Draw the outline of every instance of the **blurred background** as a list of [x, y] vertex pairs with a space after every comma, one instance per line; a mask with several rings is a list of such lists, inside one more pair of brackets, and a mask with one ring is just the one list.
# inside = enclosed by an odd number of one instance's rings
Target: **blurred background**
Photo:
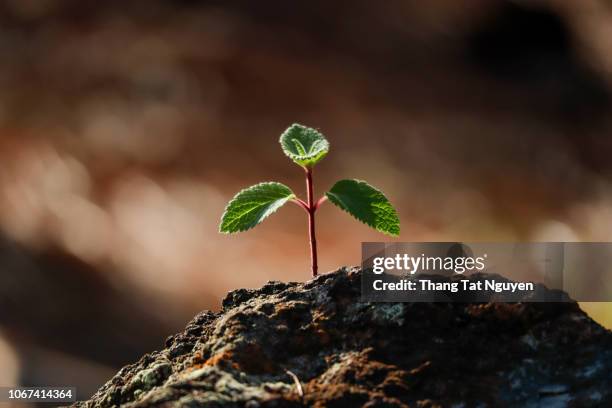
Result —
[[[339, 178], [363, 178], [382, 189], [397, 207], [403, 224], [399, 241], [612, 241], [612, 4], [604, 0], [503, 1], [499, 0], [371, 1], [174, 1], [4, 0], [0, 8], [0, 385], [75, 385], [84, 399], [114, 374], [116, 369], [163, 345], [164, 337], [179, 330], [201, 309], [217, 310], [227, 290], [258, 286], [269, 280], [307, 280], [309, 273], [306, 218], [297, 206], [287, 206], [255, 230], [229, 237], [217, 233], [218, 221], [227, 201], [241, 188], [266, 180], [281, 181], [303, 195], [303, 172], [283, 155], [278, 144], [279, 134], [294, 121], [320, 129], [331, 141], [331, 152], [315, 171], [317, 196]], [[387, 239], [327, 204], [317, 215], [321, 271], [360, 263], [360, 242]], [[601, 303], [582, 305], [598, 322], [612, 327], [612, 305]]]

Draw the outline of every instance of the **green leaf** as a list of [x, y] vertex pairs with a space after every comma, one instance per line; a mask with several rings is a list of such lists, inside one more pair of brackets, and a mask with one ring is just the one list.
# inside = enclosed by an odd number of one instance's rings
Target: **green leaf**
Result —
[[306, 167], [311, 167], [320, 161], [329, 152], [329, 143], [321, 133], [314, 129], [298, 124], [293, 124], [282, 134], [279, 141], [284, 153], [297, 164]]
[[382, 192], [373, 187], [363, 180], [340, 180], [326, 194], [327, 198], [334, 204], [360, 221], [381, 232], [393, 236], [398, 236], [400, 232], [400, 224], [398, 216], [394, 208]]
[[295, 196], [290, 188], [280, 183], [274, 182], [264, 182], [247, 188], [240, 191], [228, 204], [220, 221], [219, 231], [225, 233], [232, 233], [244, 231], [253, 228]]

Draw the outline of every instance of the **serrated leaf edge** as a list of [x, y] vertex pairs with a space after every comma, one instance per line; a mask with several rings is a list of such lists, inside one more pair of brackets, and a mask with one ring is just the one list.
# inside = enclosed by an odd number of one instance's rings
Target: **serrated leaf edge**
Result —
[[379, 192], [389, 203], [398, 222], [398, 232], [395, 234], [391, 232], [381, 230], [371, 223], [363, 219], [356, 216], [352, 213], [337, 204], [332, 200], [331, 196], [335, 196], [333, 198], [341, 202], [343, 202], [338, 197], [329, 191], [325, 193], [331, 203], [344, 212], [348, 214], [355, 219], [375, 230], [385, 235], [393, 237], [398, 237], [400, 234], [401, 228], [397, 211], [390, 201], [383, 192], [369, 183], [363, 180], [357, 179], [343, 179], [337, 181], [334, 186], [340, 181], [349, 180], [354, 181], [361, 184], [365, 184]]
[[223, 212], [219, 226], [218, 232], [221, 233], [230, 235], [235, 233], [244, 232], [254, 228], [266, 219], [276, 211], [267, 214], [262, 218], [260, 222], [254, 225], [250, 226], [246, 228], [240, 228], [235, 231], [223, 231], [221, 228], [223, 224], [223, 220], [225, 217], [231, 204], [238, 198], [238, 196], [246, 190], [252, 189], [264, 185], [279, 185], [288, 189], [293, 193], [285, 199], [281, 206], [285, 204], [288, 201], [296, 197], [295, 193], [287, 186], [281, 183], [277, 182], [261, 182], [242, 189], [233, 196], [225, 207]]
[[[316, 164], [328, 154], [330, 146], [329, 142], [321, 132], [314, 128], [309, 127], [298, 123], [295, 123], [290, 126], [283, 132], [279, 138], [279, 143], [281, 146], [281, 148], [286, 155], [297, 164], [303, 166], [307, 166], [310, 164]], [[300, 126], [304, 128], [313, 130], [321, 136], [323, 145], [320, 149], [311, 154], [297, 155], [285, 148], [282, 141], [286, 133], [294, 126]]]

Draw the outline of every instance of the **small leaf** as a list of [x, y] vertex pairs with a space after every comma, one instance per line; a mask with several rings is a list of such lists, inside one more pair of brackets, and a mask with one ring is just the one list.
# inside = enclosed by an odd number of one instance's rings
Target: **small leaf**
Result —
[[326, 195], [331, 202], [360, 221], [381, 232], [393, 236], [398, 236], [400, 232], [400, 224], [398, 216], [394, 208], [382, 192], [371, 186], [363, 180], [342, 180], [337, 182]]
[[219, 231], [225, 233], [232, 233], [244, 231], [253, 228], [274, 212], [288, 201], [295, 197], [290, 188], [280, 183], [274, 182], [264, 182], [247, 188], [240, 191], [228, 204], [222, 216]]
[[311, 167], [320, 161], [329, 152], [329, 143], [321, 133], [314, 129], [298, 124], [293, 124], [282, 134], [279, 141], [284, 152], [288, 157], [292, 159], [295, 163], [304, 167]]

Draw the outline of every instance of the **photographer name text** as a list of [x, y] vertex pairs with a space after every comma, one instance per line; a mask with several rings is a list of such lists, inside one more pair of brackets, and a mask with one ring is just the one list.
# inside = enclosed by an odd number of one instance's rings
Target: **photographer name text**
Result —
[[491, 279], [480, 281], [461, 280], [453, 282], [436, 282], [426, 279], [413, 280], [403, 279], [396, 282], [386, 282], [382, 280], [374, 280], [372, 284], [375, 291], [430, 291], [451, 292], [456, 293], [460, 290], [465, 291], [492, 291], [497, 293], [508, 292], [513, 293], [521, 291], [534, 291], [534, 284], [531, 282], [501, 282]]

